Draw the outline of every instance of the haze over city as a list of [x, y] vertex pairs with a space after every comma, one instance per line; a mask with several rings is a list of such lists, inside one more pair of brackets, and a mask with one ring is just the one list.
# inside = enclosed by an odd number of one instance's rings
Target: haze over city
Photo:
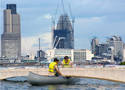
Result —
[[[70, 2], [70, 4], [72, 9], [72, 16], [75, 17], [75, 27], [74, 31], [75, 35], [75, 48], [77, 49], [90, 48], [90, 40], [94, 37], [98, 37], [101, 41], [101, 42], [105, 40], [107, 37], [111, 37], [113, 35], [118, 35], [122, 37], [123, 41], [125, 41], [124, 36], [125, 30], [124, 32], [125, 20], [125, 1], [121, 0], [100, 0], [102, 1], [96, 0], [64, 0], [65, 10], [70, 16], [68, 7]], [[61, 0], [56, 0], [52, 1], [48, 0], [36, 0], [38, 1], [32, 0], [6, 0], [7, 1], [1, 0], [1, 4], [0, 15], [1, 19], [0, 23], [0, 33], [4, 32], [3, 31], [3, 8], [4, 10], [7, 3], [12, 3], [17, 4], [17, 12], [20, 14], [21, 18], [21, 24], [22, 44], [22, 54], [33, 53], [35, 53], [38, 48], [38, 38], [41, 38], [41, 46], [44, 50], [51, 47], [51, 32], [52, 22], [51, 18], [56, 16], [56, 22], [58, 18], [58, 17], [62, 12], [62, 6], [59, 7], [57, 15], [55, 15], [56, 10], [57, 6], [60, 1]]]

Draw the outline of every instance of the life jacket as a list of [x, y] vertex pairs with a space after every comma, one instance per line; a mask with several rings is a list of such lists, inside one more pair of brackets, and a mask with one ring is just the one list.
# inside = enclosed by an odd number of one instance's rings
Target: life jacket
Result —
[[66, 64], [65, 59], [63, 59], [63, 66], [66, 67], [72, 67], [68, 64], [70, 64], [70, 60], [69, 58], [67, 63]]
[[56, 72], [54, 66], [58, 64], [55, 62], [51, 62], [49, 65], [49, 70], [47, 71], [54, 73]]

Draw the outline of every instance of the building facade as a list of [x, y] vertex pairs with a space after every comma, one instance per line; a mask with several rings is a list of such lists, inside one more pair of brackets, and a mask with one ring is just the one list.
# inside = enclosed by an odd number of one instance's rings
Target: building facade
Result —
[[91, 42], [91, 49], [93, 54], [97, 55], [96, 49], [97, 47], [98, 44], [99, 46], [99, 40], [97, 38], [93, 38]]
[[87, 60], [92, 60], [92, 57], [94, 57], [94, 54], [91, 54], [93, 53], [89, 50], [85, 49], [80, 49], [78, 50], [74, 50], [73, 52], [73, 56], [74, 62], [85, 62]]
[[67, 56], [73, 61], [73, 55], [72, 57], [73, 53], [73, 49], [50, 49], [52, 50], [47, 50], [46, 54], [47, 52], [47, 59], [50, 60], [54, 60], [52, 59], [57, 58], [62, 61], [66, 55]]
[[96, 55], [99, 56], [106, 56], [104, 55], [108, 53], [108, 49], [109, 45], [107, 44], [98, 44], [96, 47]]
[[119, 63], [119, 62], [123, 61], [124, 57], [123, 59], [123, 55], [124, 51], [123, 53], [124, 48], [124, 44], [121, 38], [122, 37], [116, 36], [112, 36], [112, 37], [108, 39], [107, 43], [108, 43], [110, 47], [113, 47], [112, 51], [112, 55], [113, 57], [115, 62]]
[[113, 51], [114, 56], [117, 56], [119, 53], [122, 57], [123, 56], [123, 52], [124, 44], [121, 38], [122, 37], [116, 36], [111, 36], [113, 37], [109, 38], [107, 42], [109, 45], [110, 46], [114, 47], [114, 53]]
[[4, 30], [2, 35], [1, 36], [1, 55], [2, 57], [13, 58], [20, 58], [21, 56], [21, 38], [20, 23], [20, 15], [17, 13], [16, 8], [16, 4], [7, 4], [7, 7], [4, 11]]
[[62, 61], [63, 60], [65, 56], [67, 56], [74, 62], [85, 62], [86, 60], [90, 60], [93, 59], [91, 58], [95, 56], [90, 52], [92, 51], [85, 49], [76, 50], [74, 49], [50, 49], [52, 50], [47, 50], [47, 52], [46, 52], [48, 56], [48, 60], [54, 60], [52, 59], [57, 58]]
[[53, 31], [52, 29], [53, 36], [52, 45], [53, 48], [58, 49], [74, 49], [74, 29], [70, 20], [67, 14], [62, 14], [64, 15], [61, 15], [58, 21], [56, 29], [55, 27]]

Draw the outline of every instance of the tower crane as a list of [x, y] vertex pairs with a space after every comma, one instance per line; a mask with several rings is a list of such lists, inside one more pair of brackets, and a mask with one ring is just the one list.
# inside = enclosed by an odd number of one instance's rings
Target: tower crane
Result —
[[72, 13], [71, 4], [69, 4], [69, 8], [70, 14], [72, 21], [72, 25], [74, 30], [74, 28], [75, 18]]

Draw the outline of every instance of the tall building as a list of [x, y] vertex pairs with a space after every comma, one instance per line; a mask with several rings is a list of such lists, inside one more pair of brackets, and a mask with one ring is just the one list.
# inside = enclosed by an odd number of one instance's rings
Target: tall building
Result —
[[16, 9], [16, 4], [7, 4], [7, 7], [4, 11], [4, 30], [2, 35], [1, 36], [1, 55], [2, 57], [13, 58], [19, 58], [21, 55], [21, 38], [20, 23], [20, 16], [17, 12]]
[[96, 48], [96, 55], [99, 56], [106, 56], [104, 55], [108, 53], [108, 49], [109, 45], [107, 44], [98, 44]]
[[91, 47], [92, 53], [96, 55], [97, 54], [96, 49], [98, 44], [99, 46], [99, 40], [97, 38], [93, 38], [91, 42]]
[[112, 37], [108, 39], [107, 43], [108, 43], [110, 47], [113, 47], [113, 53], [114, 57], [119, 59], [123, 59], [123, 54], [124, 44], [121, 38], [122, 37], [116, 36], [112, 36]]
[[58, 21], [56, 29], [53, 30], [53, 39], [52, 44], [53, 48], [60, 49], [74, 49], [74, 29], [72, 25], [73, 23], [72, 24], [67, 14], [62, 14], [64, 15], [61, 15]]

